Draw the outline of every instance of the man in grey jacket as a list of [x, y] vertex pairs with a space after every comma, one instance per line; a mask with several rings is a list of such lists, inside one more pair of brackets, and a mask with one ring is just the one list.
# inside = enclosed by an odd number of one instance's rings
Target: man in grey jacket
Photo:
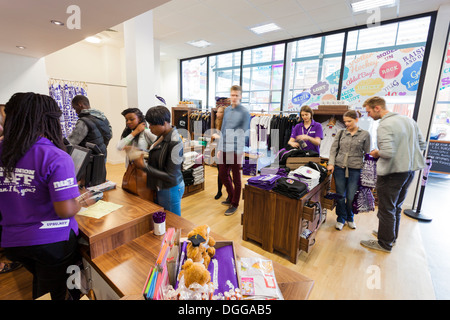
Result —
[[112, 129], [108, 120], [102, 111], [90, 108], [90, 103], [87, 97], [80, 95], [76, 95], [72, 101], [72, 106], [75, 110], [79, 118], [74, 129], [67, 139], [73, 145], [78, 145], [85, 147], [86, 142], [96, 144], [104, 155], [106, 161], [107, 153], [107, 147], [109, 142], [112, 137]]
[[402, 206], [407, 194], [408, 189], [414, 177], [415, 172], [425, 167], [423, 152], [426, 148], [426, 143], [416, 122], [410, 118], [387, 110], [385, 100], [380, 97], [372, 97], [364, 102], [364, 106], [369, 116], [376, 120], [380, 120], [377, 132], [377, 141], [378, 149], [373, 150], [370, 155], [378, 159], [377, 166], [378, 217], [379, 221], [378, 231], [373, 233], [377, 235], [378, 240], [369, 240], [361, 241], [362, 246], [386, 252], [390, 252], [398, 236]]

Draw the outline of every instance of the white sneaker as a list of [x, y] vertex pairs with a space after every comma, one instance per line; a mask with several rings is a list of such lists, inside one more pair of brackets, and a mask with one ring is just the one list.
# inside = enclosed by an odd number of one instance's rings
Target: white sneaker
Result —
[[336, 229], [338, 230], [342, 230], [344, 226], [344, 223], [337, 222], [335, 226]]
[[347, 222], [349, 227], [352, 229], [356, 229], [356, 226], [355, 222]]

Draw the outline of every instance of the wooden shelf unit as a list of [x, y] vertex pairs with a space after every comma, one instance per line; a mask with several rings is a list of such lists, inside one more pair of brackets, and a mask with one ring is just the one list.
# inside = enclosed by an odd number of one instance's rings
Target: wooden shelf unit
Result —
[[[263, 249], [271, 253], [275, 251], [288, 255], [291, 262], [296, 264], [298, 259], [298, 255], [300, 251], [310, 252], [315, 243], [315, 237], [320, 226], [325, 219], [320, 217], [325, 213], [322, 209], [321, 214], [312, 213], [310, 208], [305, 205], [312, 202], [322, 202], [323, 198], [330, 188], [331, 175], [328, 175], [326, 179], [309, 192], [299, 200], [287, 197], [278, 193], [258, 188], [247, 184], [244, 189], [244, 211], [242, 219], [243, 225], [243, 240], [253, 240], [261, 244]], [[302, 238], [301, 235], [305, 228], [307, 228], [313, 233], [306, 239]]]

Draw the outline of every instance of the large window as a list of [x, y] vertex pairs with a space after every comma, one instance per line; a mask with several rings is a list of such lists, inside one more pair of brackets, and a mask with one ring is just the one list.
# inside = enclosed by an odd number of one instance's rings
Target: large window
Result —
[[207, 58], [201, 58], [197, 59], [187, 60], [182, 61], [181, 67], [182, 81], [182, 100], [187, 100], [196, 102], [197, 106], [204, 105], [208, 104], [207, 103]]
[[340, 34], [297, 41], [289, 44], [290, 50], [290, 56], [288, 56], [288, 62], [291, 67], [288, 72], [288, 91], [284, 106], [284, 110], [291, 111], [298, 111], [304, 105], [308, 105], [313, 108], [319, 105], [321, 100], [337, 100], [341, 64], [345, 33]]
[[364, 27], [336, 33], [296, 40], [287, 40], [280, 43], [193, 59], [182, 60], [182, 99], [202, 100], [204, 106], [215, 107], [215, 97], [228, 97], [231, 85], [241, 84], [243, 88], [242, 104], [253, 112], [263, 112], [297, 111], [305, 104], [315, 108], [324, 100], [346, 100], [352, 108], [362, 110], [363, 101], [374, 94], [385, 97], [389, 109], [409, 116], [413, 114], [420, 79], [430, 23], [432, 15], [425, 15], [419, 18], [384, 24], [372, 27]]
[[215, 97], [229, 97], [231, 86], [240, 84], [241, 51], [224, 54], [209, 57], [209, 70], [210, 68], [209, 77], [209, 106], [215, 107]]
[[435, 111], [430, 133], [430, 140], [437, 140], [450, 141], [450, 39], [448, 39], [447, 45], [447, 50], [443, 66], [441, 80], [440, 80], [437, 104], [435, 107]]
[[284, 56], [285, 44], [270, 46], [243, 51], [243, 81], [242, 85], [243, 91], [243, 96], [242, 103], [248, 107], [250, 111], [259, 112], [272, 112], [281, 110], [281, 101], [284, 61]]
[[385, 97], [389, 109], [412, 117], [424, 57], [430, 17], [424, 18], [354, 31], [348, 33], [347, 48], [341, 100], [347, 100], [353, 109], [362, 109], [362, 104], [367, 98], [376, 95]]

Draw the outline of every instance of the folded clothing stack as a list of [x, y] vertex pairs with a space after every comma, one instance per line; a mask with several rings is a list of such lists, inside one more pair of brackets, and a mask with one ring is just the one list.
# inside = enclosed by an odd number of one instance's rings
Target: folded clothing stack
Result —
[[272, 175], [262, 175], [254, 177], [249, 178], [247, 181], [249, 185], [257, 187], [266, 190], [271, 190], [275, 187], [277, 180], [282, 177], [279, 175], [270, 174]]
[[270, 167], [265, 167], [260, 170], [260, 174], [263, 175], [268, 175], [273, 174], [285, 177], [287, 177], [288, 173], [289, 173], [290, 169], [286, 167], [274, 167], [268, 166]]
[[189, 186], [194, 184], [193, 169], [191, 168], [192, 169], [182, 170], [183, 178], [185, 185], [185, 186]]
[[300, 199], [302, 197], [308, 192], [306, 184], [300, 181], [287, 177], [280, 177], [277, 181], [275, 187], [271, 190], [273, 191], [286, 196], [290, 198], [296, 199]]
[[194, 179], [194, 185], [197, 185], [204, 182], [204, 169], [203, 165], [195, 165], [192, 169], [192, 175]]
[[321, 176], [320, 172], [307, 166], [302, 166], [290, 172], [289, 171], [288, 177], [291, 178], [298, 180], [306, 184], [308, 189], [308, 191], [310, 191], [320, 183], [320, 176]]
[[198, 153], [199, 152], [192, 151], [190, 152], [188, 152], [183, 155], [183, 162], [182, 169], [185, 170], [192, 168], [194, 165], [198, 165], [203, 164], [203, 155]]

